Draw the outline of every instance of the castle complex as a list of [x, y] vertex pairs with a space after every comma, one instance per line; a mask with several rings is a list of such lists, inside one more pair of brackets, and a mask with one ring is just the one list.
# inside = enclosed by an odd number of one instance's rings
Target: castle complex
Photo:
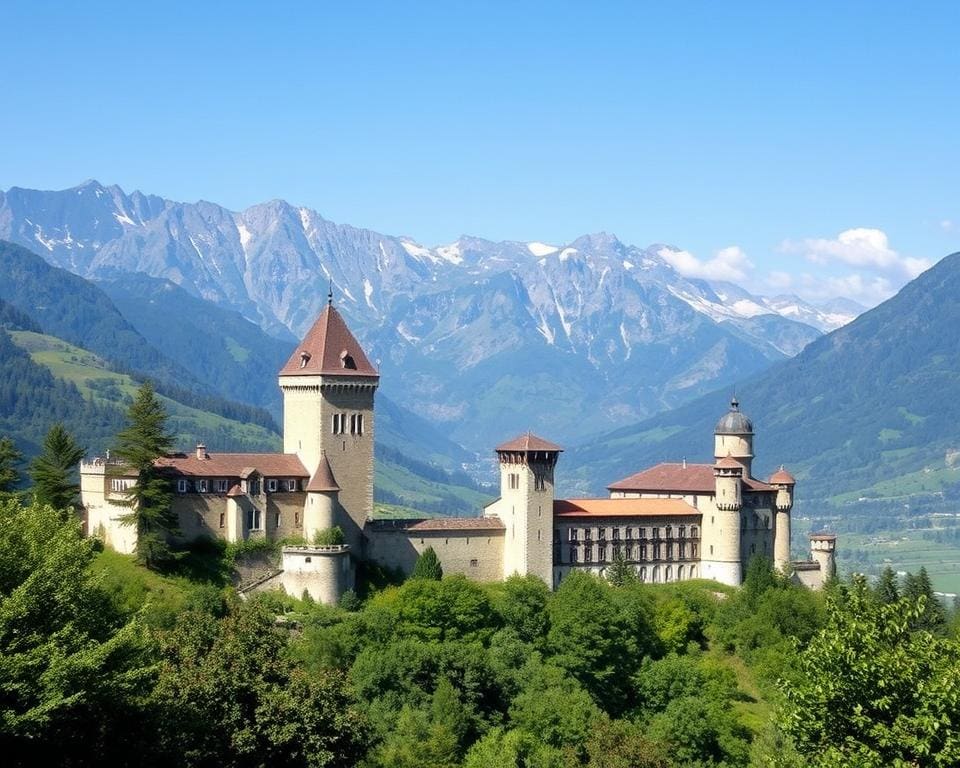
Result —
[[[609, 498], [555, 499], [555, 471], [562, 448], [528, 432], [495, 448], [500, 468], [500, 498], [486, 506], [481, 517], [386, 520], [373, 519], [374, 399], [380, 376], [331, 301], [278, 375], [284, 401], [283, 454], [212, 454], [199, 444], [195, 453], [167, 456], [156, 460], [173, 482], [181, 542], [215, 537], [231, 542], [260, 538], [317, 541], [336, 526], [344, 531], [344, 543], [283, 546], [281, 568], [267, 575], [257, 587], [280, 587], [299, 597], [304, 591], [329, 604], [354, 585], [355, 557], [409, 573], [421, 552], [432, 546], [446, 573], [461, 573], [480, 581], [500, 580], [514, 574], [534, 574], [553, 588], [573, 569], [602, 574], [612, 562], [622, 560], [634, 567], [640, 581], [656, 583], [705, 578], [735, 586], [741, 583], [747, 561], [754, 555], [764, 556], [803, 584], [816, 588], [834, 573], [834, 535], [811, 535], [811, 561], [791, 562], [790, 545], [794, 479], [782, 466], [767, 482], [752, 477], [753, 427], [735, 399], [715, 428], [714, 464], [660, 464], [608, 485]], [[120, 552], [134, 552], [137, 529], [120, 521], [130, 510], [119, 503], [137, 478], [107, 458], [81, 463], [81, 492], [88, 532]]]

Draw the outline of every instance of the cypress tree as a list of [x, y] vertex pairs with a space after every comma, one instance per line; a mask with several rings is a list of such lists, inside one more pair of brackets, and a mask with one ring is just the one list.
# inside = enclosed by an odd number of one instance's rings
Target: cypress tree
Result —
[[74, 472], [86, 449], [76, 443], [74, 439], [59, 421], [51, 427], [44, 440], [43, 453], [35, 458], [30, 467], [30, 476], [33, 481], [35, 498], [38, 503], [48, 505], [69, 514], [74, 508], [79, 491], [79, 484], [75, 480]]
[[443, 575], [442, 567], [433, 548], [428, 546], [419, 556], [410, 577], [412, 579], [441, 580]]
[[149, 567], [156, 567], [173, 558], [167, 537], [178, 532], [177, 518], [171, 507], [173, 498], [171, 482], [155, 465], [156, 459], [170, 452], [173, 438], [167, 431], [166, 414], [151, 385], [148, 381], [141, 386], [128, 412], [128, 426], [117, 435], [115, 454], [125, 464], [124, 469], [132, 469], [138, 474], [135, 484], [126, 491], [127, 497], [124, 503], [133, 510], [124, 519], [125, 524], [137, 526], [137, 559]]
[[622, 553], [618, 551], [615, 555], [610, 567], [606, 569], [605, 575], [608, 582], [612, 585], [618, 587], [636, 582], [636, 572], [635, 567], [628, 563]]

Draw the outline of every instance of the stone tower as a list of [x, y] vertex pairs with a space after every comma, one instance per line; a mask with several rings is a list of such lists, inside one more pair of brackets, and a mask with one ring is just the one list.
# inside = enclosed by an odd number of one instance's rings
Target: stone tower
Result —
[[503, 572], [505, 578], [515, 573], [522, 575], [533, 574], [542, 579], [549, 587], [553, 587], [553, 527], [554, 471], [561, 447], [528, 433], [496, 447], [500, 467], [501, 489], [500, 499], [487, 509], [487, 514], [497, 515], [506, 526], [503, 553]]
[[322, 460], [328, 463], [329, 478], [338, 489], [338, 502], [333, 515], [335, 523], [343, 528], [348, 544], [359, 550], [362, 527], [373, 506], [374, 438], [374, 397], [379, 381], [378, 373], [334, 306], [331, 297], [320, 316], [279, 373], [279, 384], [284, 398], [284, 452], [296, 454], [315, 479]]
[[743, 576], [741, 546], [742, 484], [745, 473], [744, 466], [731, 455], [717, 461], [713, 468], [715, 481], [714, 512], [705, 510], [702, 521], [701, 572], [704, 577], [714, 579], [722, 583], [737, 586], [741, 584]]
[[776, 488], [775, 504], [774, 559], [774, 567], [784, 573], [788, 572], [791, 561], [791, 514], [795, 481], [794, 477], [781, 466], [771, 477], [768, 483]]
[[732, 397], [729, 410], [718, 423], [715, 430], [715, 459], [721, 460], [729, 456], [736, 460], [743, 465], [745, 472], [744, 477], [752, 477], [753, 441], [754, 434], [752, 422], [740, 411], [738, 398]]
[[836, 572], [835, 557], [836, 535], [827, 533], [812, 533], [810, 536], [811, 558], [820, 564], [821, 586], [835, 576]]

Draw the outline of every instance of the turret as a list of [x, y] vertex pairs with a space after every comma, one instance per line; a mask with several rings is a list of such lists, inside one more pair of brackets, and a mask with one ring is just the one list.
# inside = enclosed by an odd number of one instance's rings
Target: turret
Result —
[[325, 454], [321, 454], [319, 465], [306, 487], [307, 497], [304, 509], [303, 528], [303, 535], [308, 543], [312, 543], [317, 532], [330, 529], [338, 525], [342, 528], [347, 521], [341, 519], [339, 499], [340, 488], [335, 479], [331, 468]]
[[701, 572], [704, 576], [732, 586], [739, 586], [742, 579], [741, 540], [742, 483], [745, 470], [742, 464], [731, 456], [726, 456], [718, 461], [713, 468], [715, 481], [714, 512], [709, 517], [705, 514], [702, 526], [703, 534], [701, 553], [702, 565]]
[[835, 553], [836, 541], [836, 535], [822, 532], [810, 534], [811, 559], [820, 564], [821, 579], [824, 584], [836, 575]]
[[553, 583], [553, 558], [552, 543], [554, 488], [554, 469], [562, 448], [534, 435], [528, 433], [496, 447], [501, 479], [501, 498], [488, 508], [487, 514], [498, 515], [506, 528], [504, 546], [504, 578], [516, 573], [523, 575], [533, 574], [539, 577], [550, 587]]
[[738, 398], [732, 397], [730, 405], [730, 409], [720, 420], [715, 429], [715, 457], [718, 461], [730, 456], [744, 466], [745, 477], [752, 477], [753, 439], [754, 434], [752, 422], [740, 411]]
[[776, 489], [776, 494], [774, 502], [776, 513], [774, 539], [774, 565], [782, 572], [786, 572], [789, 568], [791, 560], [791, 514], [795, 481], [794, 477], [781, 466], [771, 477], [768, 483]]

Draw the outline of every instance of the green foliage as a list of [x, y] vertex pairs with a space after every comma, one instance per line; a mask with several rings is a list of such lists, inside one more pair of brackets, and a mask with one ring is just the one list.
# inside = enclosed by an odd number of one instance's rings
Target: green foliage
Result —
[[316, 545], [327, 546], [342, 545], [345, 540], [344, 532], [341, 527], [337, 526], [331, 528], [319, 529], [315, 532], [311, 543]]
[[428, 546], [418, 557], [409, 579], [420, 580], [440, 580], [444, 574], [438, 558], [433, 548]]
[[669, 753], [675, 766], [695, 768], [712, 765], [725, 766], [746, 766], [749, 758], [749, 734], [738, 721], [730, 706], [714, 701], [710, 701], [696, 695], [682, 697], [671, 701], [663, 712], [654, 716], [647, 732], [652, 739], [668, 745]]
[[514, 574], [507, 579], [495, 594], [494, 607], [504, 624], [515, 632], [519, 639], [527, 643], [535, 644], [542, 642], [548, 632], [549, 622], [546, 607], [550, 594], [548, 588], [542, 580], [533, 575], [521, 576]]
[[943, 606], [934, 593], [930, 579], [925, 567], [921, 567], [916, 575], [908, 574], [904, 582], [903, 596], [912, 604], [916, 604], [922, 598], [922, 611], [914, 619], [912, 626], [916, 629], [920, 629], [932, 632], [940, 632], [944, 630], [946, 625], [946, 614]]
[[632, 564], [628, 563], [622, 552], [617, 552], [611, 564], [607, 569], [605, 575], [606, 579], [614, 586], [621, 587], [636, 581], [637, 577], [636, 569]]
[[35, 504], [27, 508], [11, 501], [0, 504], [0, 749], [13, 764], [56, 764], [69, 754], [72, 764], [119, 763], [140, 731], [139, 720], [149, 711], [146, 702], [154, 673], [149, 644], [138, 619], [124, 620], [88, 570], [93, 554], [93, 541], [81, 538], [78, 522], [66, 519], [54, 508]]
[[11, 439], [3, 436], [0, 440], [0, 500], [6, 495], [11, 494], [19, 483], [20, 477], [18, 466], [24, 458]]
[[799, 655], [798, 675], [783, 688], [787, 701], [785, 728], [811, 766], [951, 766], [960, 763], [960, 649], [956, 642], [911, 629], [924, 615], [925, 597], [921, 595], [913, 602], [905, 598], [891, 605], [873, 600], [862, 577], [857, 577], [848, 589], [834, 591], [828, 598], [828, 623]]
[[879, 601], [885, 604], [892, 604], [897, 602], [900, 598], [898, 583], [897, 578], [891, 567], [887, 566], [883, 570], [875, 589], [875, 592]]
[[178, 532], [178, 520], [172, 509], [173, 496], [171, 482], [155, 464], [156, 460], [170, 452], [173, 440], [166, 427], [166, 414], [149, 382], [141, 386], [128, 412], [128, 426], [118, 434], [115, 454], [123, 463], [121, 470], [131, 469], [138, 475], [135, 484], [127, 491], [126, 502], [132, 509], [125, 522], [137, 528], [137, 555], [141, 562], [151, 567], [157, 567], [172, 560], [172, 552], [167, 537]]
[[62, 423], [58, 422], [51, 427], [44, 440], [43, 452], [31, 462], [30, 473], [34, 486], [34, 494], [38, 503], [51, 506], [59, 510], [72, 511], [78, 499], [80, 483], [75, 480], [77, 467], [85, 452], [84, 448], [77, 444]]

